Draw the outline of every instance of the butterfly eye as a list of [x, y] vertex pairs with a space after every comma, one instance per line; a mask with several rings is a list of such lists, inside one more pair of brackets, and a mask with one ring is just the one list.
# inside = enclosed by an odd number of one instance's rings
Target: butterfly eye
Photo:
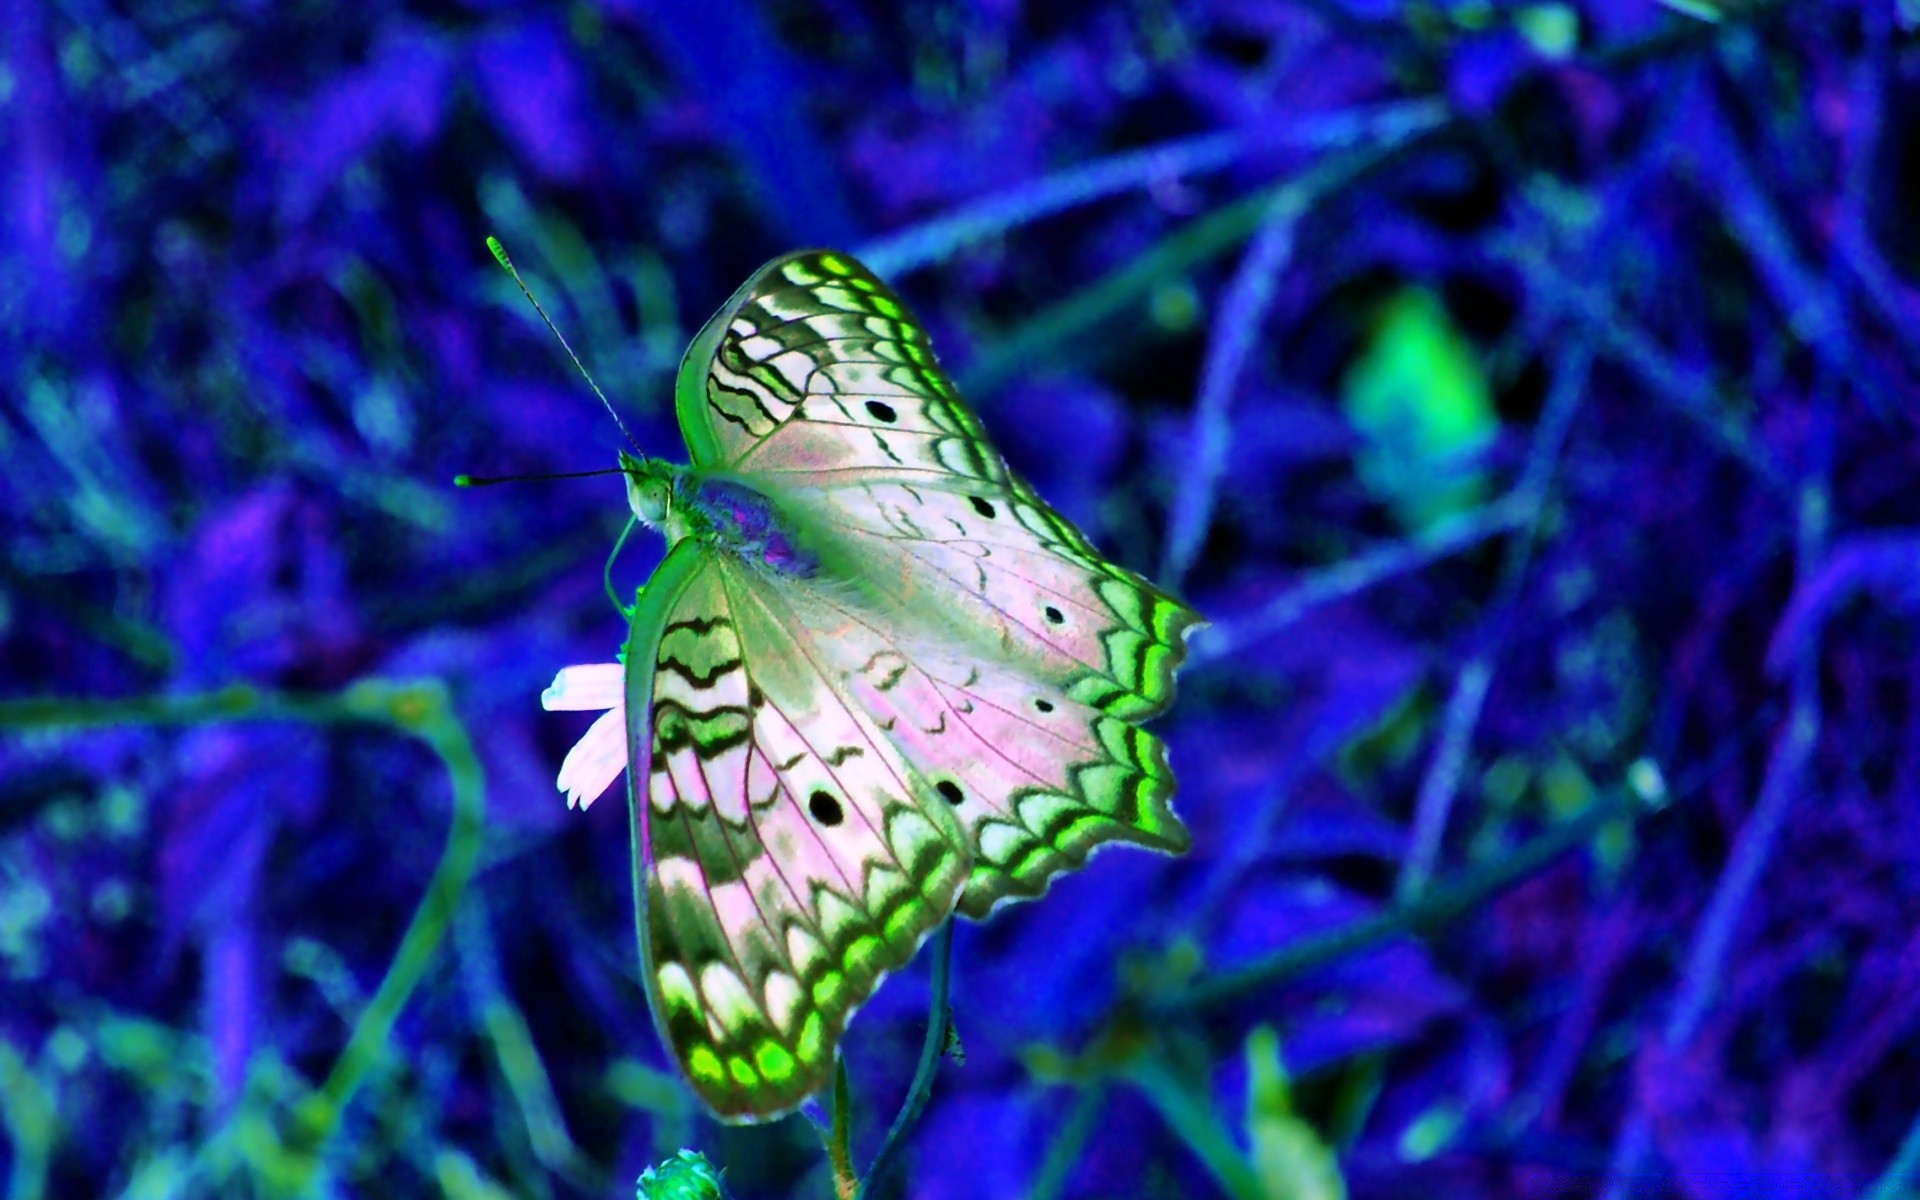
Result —
[[1034, 706], [1036, 710], [1042, 713], [1049, 713], [1053, 711], [1055, 707], [1053, 703], [1043, 698], [1039, 698], [1034, 701]]
[[973, 496], [969, 498], [975, 511], [984, 518], [993, 519], [996, 514], [996, 510], [990, 502], [979, 496]]
[[897, 420], [897, 413], [890, 405], [877, 401], [870, 400], [866, 402], [865, 407], [872, 417], [882, 422], [891, 424]]
[[1055, 625], [1059, 625], [1064, 623], [1064, 615], [1057, 607], [1049, 605], [1044, 608], [1044, 615], [1049, 622]]
[[957, 806], [963, 802], [964, 795], [960, 787], [950, 780], [941, 780], [936, 785], [936, 791], [951, 805]]
[[823, 790], [815, 790], [809, 797], [808, 808], [811, 815], [821, 824], [828, 827], [836, 826], [842, 822], [844, 815], [840, 804], [832, 795]]

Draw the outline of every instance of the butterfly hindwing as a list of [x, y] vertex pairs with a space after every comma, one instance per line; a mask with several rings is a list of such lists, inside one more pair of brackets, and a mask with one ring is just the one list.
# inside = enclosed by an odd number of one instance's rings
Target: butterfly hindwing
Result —
[[907, 633], [826, 592], [808, 589], [783, 596], [788, 636], [807, 645], [854, 704], [871, 715], [926, 783], [921, 793], [936, 796], [958, 818], [972, 852], [969, 876], [957, 910], [978, 919], [1003, 900], [1039, 896], [1055, 875], [1079, 866], [1096, 846], [1120, 840], [1175, 854], [1187, 848], [1189, 834], [1168, 805], [1174, 786], [1161, 744], [1152, 735], [1033, 678]]
[[650, 582], [634, 617], [628, 650], [629, 762], [647, 765], [629, 772], [636, 837], [636, 885], [644, 973], [662, 1035], [705, 1103], [720, 1115], [758, 1120], [786, 1110], [830, 1080], [839, 1035], [852, 1012], [949, 914], [965, 878], [969, 857], [956, 821], [920, 794], [920, 779], [870, 715], [849, 704], [794, 642], [764, 594], [767, 584], [726, 556], [690, 540], [677, 544]]

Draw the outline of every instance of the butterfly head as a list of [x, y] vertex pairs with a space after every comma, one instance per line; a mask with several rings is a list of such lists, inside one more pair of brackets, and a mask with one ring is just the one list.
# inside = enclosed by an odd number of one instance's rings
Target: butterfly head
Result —
[[620, 454], [621, 470], [625, 476], [629, 505], [635, 517], [651, 528], [666, 532], [673, 507], [675, 468], [659, 459], [641, 458], [622, 450]]

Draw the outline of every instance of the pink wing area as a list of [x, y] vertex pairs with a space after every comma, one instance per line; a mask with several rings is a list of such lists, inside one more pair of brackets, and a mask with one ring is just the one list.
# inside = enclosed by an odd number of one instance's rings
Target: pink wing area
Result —
[[855, 1007], [949, 915], [966, 875], [967, 853], [957, 822], [916, 795], [917, 774], [872, 717], [847, 701], [769, 613], [761, 584], [733, 560], [705, 552], [675, 598], [661, 609], [651, 677], [646, 788], [636, 794], [643, 831], [644, 954], [647, 980], [664, 1037], [703, 1100], [723, 1117], [759, 1120], [786, 1110], [830, 1081], [838, 1037]]
[[1040, 895], [1055, 875], [1079, 866], [1097, 846], [1120, 840], [1175, 854], [1188, 845], [1188, 833], [1168, 806], [1174, 787], [1161, 744], [1152, 735], [1019, 671], [961, 655], [948, 646], [898, 635], [894, 621], [877, 619], [855, 602], [842, 601], [821, 589], [791, 589], [779, 599], [788, 635], [805, 640], [824, 671], [862, 711], [870, 714], [922, 780], [922, 793], [937, 797], [960, 819], [972, 851], [972, 868], [958, 909], [979, 918], [1003, 901]]
[[787, 503], [804, 520], [828, 531], [821, 541], [861, 568], [842, 567], [907, 618], [907, 628], [937, 627], [934, 635], [1044, 682], [1108, 714], [1138, 721], [1156, 715], [1173, 701], [1175, 671], [1185, 656], [1187, 635], [1199, 622], [1197, 615], [1135, 575], [1098, 557], [1075, 529], [1025, 490], [995, 490], [950, 479], [937, 487], [894, 482], [798, 490]]

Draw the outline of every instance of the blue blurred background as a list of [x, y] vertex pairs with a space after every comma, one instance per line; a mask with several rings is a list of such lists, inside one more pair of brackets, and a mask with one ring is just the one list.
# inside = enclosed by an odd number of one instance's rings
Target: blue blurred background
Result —
[[[1165, 734], [1196, 848], [1180, 861], [1121, 850], [956, 940], [952, 1006], [965, 1058], [946, 1062], [895, 1181], [912, 1197], [1274, 1197], [1902, 1195], [1920, 1151], [1920, 472], [1920, 12], [1909, 2], [1332, 0], [489, 2], [6, 0], [0, 126], [0, 1137], [9, 1197], [614, 1196], [679, 1147], [705, 1150], [738, 1198], [828, 1195], [820, 1145], [804, 1122], [725, 1130], [704, 1119], [667, 1069], [637, 983], [623, 806], [568, 812], [553, 777], [587, 716], [542, 713], [538, 694], [563, 664], [606, 661], [624, 635], [600, 576], [626, 512], [617, 478], [453, 490], [452, 477], [609, 467], [620, 435], [483, 245], [498, 234], [649, 452], [678, 457], [670, 376], [691, 333], [761, 260], [809, 244], [850, 250], [897, 284], [1010, 460], [1114, 557], [1178, 590], [1209, 616]], [[924, 963], [887, 984], [846, 1038], [862, 1161], [907, 1089], [929, 995]], [[628, 592], [660, 552], [644, 539], [614, 565]]]

